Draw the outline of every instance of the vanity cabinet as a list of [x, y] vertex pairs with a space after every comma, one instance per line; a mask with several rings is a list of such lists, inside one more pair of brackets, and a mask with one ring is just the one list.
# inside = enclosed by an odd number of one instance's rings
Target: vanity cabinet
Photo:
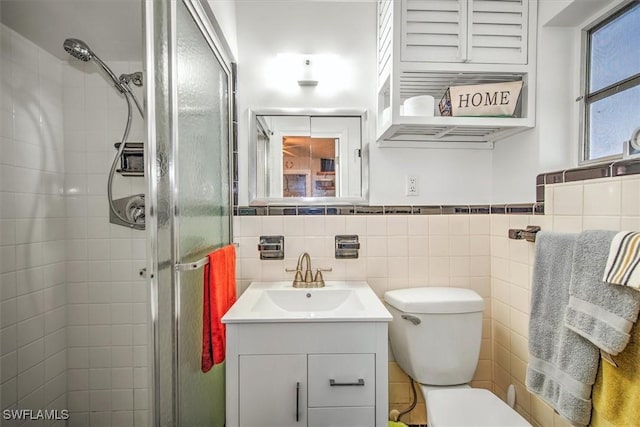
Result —
[[[378, 0], [378, 106], [377, 137], [379, 146], [402, 147], [492, 148], [494, 142], [533, 127], [535, 123], [535, 91], [537, 14], [537, 0]], [[440, 117], [437, 105], [448, 87], [520, 80], [524, 82], [516, 117]], [[407, 116], [401, 114], [401, 106], [407, 98], [428, 94], [435, 98], [435, 115]]]
[[387, 322], [305, 322], [301, 323], [227, 323], [227, 427], [373, 427], [383, 427], [387, 425], [388, 407], [387, 348]]

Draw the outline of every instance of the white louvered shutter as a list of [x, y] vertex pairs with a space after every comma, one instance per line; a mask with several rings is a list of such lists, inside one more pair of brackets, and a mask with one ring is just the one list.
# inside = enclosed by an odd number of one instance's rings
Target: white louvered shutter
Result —
[[463, 61], [466, 56], [467, 23], [466, 0], [402, 0], [402, 44], [401, 61], [451, 62]]
[[392, 19], [393, 0], [379, 0], [378, 5], [378, 73], [379, 81], [389, 74], [392, 61], [391, 57], [392, 51], [392, 32], [393, 24]]
[[527, 64], [528, 0], [468, 0], [469, 11], [468, 13], [469, 25], [467, 58], [469, 62], [480, 63], [502, 63]]

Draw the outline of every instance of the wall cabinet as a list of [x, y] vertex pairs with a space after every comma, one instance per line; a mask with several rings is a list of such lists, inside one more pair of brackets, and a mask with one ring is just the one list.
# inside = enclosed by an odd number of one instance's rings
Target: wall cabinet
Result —
[[402, 3], [402, 17], [401, 28], [402, 48], [401, 57], [403, 61], [434, 62], [454, 62], [527, 64], [528, 18], [528, 2], [509, 0], [406, 0]]
[[[537, 13], [537, 0], [378, 0], [378, 114], [377, 139], [380, 146], [433, 146], [441, 148], [444, 141], [448, 147], [492, 148], [495, 141], [533, 127], [535, 123], [535, 65]], [[440, 117], [437, 113], [437, 104], [449, 86], [454, 86], [523, 80], [524, 85], [516, 118], [475, 117]], [[402, 116], [400, 107], [405, 99], [419, 95], [432, 95], [436, 101], [436, 113], [432, 116]]]
[[387, 322], [334, 322], [321, 323], [227, 324], [227, 378], [238, 378], [238, 382], [227, 380], [227, 427], [233, 427], [353, 427], [386, 427], [388, 414], [387, 371]]

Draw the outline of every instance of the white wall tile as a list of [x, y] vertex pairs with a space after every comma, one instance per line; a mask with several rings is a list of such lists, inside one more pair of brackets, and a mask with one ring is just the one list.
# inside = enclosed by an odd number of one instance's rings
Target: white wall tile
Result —
[[434, 215], [429, 217], [429, 236], [440, 236], [449, 234], [449, 217], [451, 216], [445, 215]]
[[[347, 216], [345, 219], [346, 234], [353, 234], [358, 235], [361, 237], [367, 234], [367, 224], [365, 215], [361, 215], [357, 216]], [[286, 230], [286, 223], [290, 220], [286, 220], [285, 225]]]
[[553, 215], [583, 215], [583, 184], [581, 183], [560, 184], [554, 185], [553, 200]]
[[585, 216], [583, 219], [583, 229], [586, 230], [592, 229], [613, 230], [620, 230], [621, 224], [621, 216]]
[[461, 235], [465, 236], [470, 234], [470, 219], [469, 215], [450, 215], [449, 218], [449, 234], [454, 235]]
[[621, 181], [621, 215], [626, 216], [640, 216], [640, 177], [636, 176], [629, 176], [627, 177], [623, 177]]
[[588, 181], [584, 183], [584, 216], [619, 216], [621, 213], [621, 202], [622, 184], [620, 179], [611, 178]]
[[367, 236], [387, 236], [387, 221], [385, 216], [381, 215], [371, 215], [366, 217], [366, 230]]
[[579, 233], [584, 229], [582, 224], [583, 220], [583, 216], [566, 216], [558, 215], [553, 217], [553, 231], [557, 232], [572, 233]]

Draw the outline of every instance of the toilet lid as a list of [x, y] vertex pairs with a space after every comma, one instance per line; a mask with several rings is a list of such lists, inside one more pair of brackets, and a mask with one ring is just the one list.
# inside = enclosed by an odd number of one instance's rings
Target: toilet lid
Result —
[[428, 391], [427, 396], [427, 416], [430, 427], [524, 427], [532, 427], [526, 420], [490, 391], [483, 389], [472, 389], [457, 389]]

